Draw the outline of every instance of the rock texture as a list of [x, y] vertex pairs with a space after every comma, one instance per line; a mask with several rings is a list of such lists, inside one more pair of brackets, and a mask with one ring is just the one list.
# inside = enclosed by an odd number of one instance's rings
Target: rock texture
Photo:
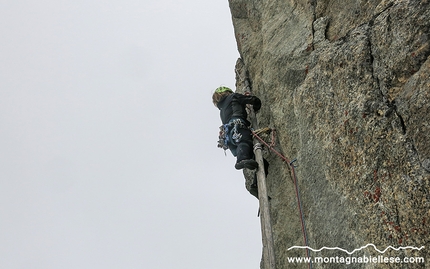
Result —
[[[297, 158], [297, 173], [309, 246], [316, 249], [323, 247], [339, 247], [350, 251], [370, 243], [382, 250], [389, 246], [426, 246], [421, 250], [388, 250], [383, 256], [414, 257], [425, 257], [425, 263], [404, 264], [382, 263], [329, 264], [314, 263], [312, 268], [430, 268], [430, 25], [430, 0], [270, 0], [229, 0], [240, 58], [236, 64], [237, 92], [249, 89], [262, 99], [263, 106], [258, 116], [260, 127], [270, 127], [276, 130], [276, 148], [292, 159]], [[304, 250], [286, 250], [292, 246], [304, 246], [303, 238], [295, 193], [288, 166], [266, 149], [265, 157], [270, 161], [268, 181], [275, 246], [277, 268], [308, 268], [308, 264], [288, 263], [288, 257], [305, 256]], [[349, 256], [342, 251], [325, 250], [311, 253], [312, 257]], [[366, 248], [350, 256], [377, 256], [381, 255], [372, 248]]]

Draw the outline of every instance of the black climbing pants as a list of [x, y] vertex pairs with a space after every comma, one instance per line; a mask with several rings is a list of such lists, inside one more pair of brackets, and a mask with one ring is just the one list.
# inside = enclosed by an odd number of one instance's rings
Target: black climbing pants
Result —
[[246, 128], [238, 128], [239, 133], [242, 135], [240, 141], [233, 144], [229, 143], [229, 148], [231, 151], [233, 155], [237, 157], [237, 162], [248, 159], [252, 159], [254, 158], [253, 147], [253, 139], [252, 134], [250, 130]]

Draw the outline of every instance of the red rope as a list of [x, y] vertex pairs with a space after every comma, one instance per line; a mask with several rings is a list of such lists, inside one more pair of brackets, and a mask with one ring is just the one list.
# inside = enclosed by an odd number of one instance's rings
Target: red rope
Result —
[[[261, 138], [258, 134], [251, 130], [251, 131], [255, 138], [256, 138], [273, 152], [277, 155], [285, 162], [290, 165], [291, 169], [291, 174], [295, 188], [295, 190], [298, 206], [300, 217], [302, 231], [305, 245], [308, 246], [308, 242], [306, 232], [302, 208], [297, 179], [295, 172], [295, 168], [293, 162], [291, 162], [283, 155], [277, 151], [270, 145]], [[306, 249], [306, 253], [308, 259], [309, 257], [309, 249]], [[274, 142], [274, 138], [272, 135], [272, 143], [270, 144], [274, 145], [273, 140]], [[312, 266], [310, 262], [309, 264], [309, 268], [313, 267]]]
[[267, 147], [270, 149], [276, 154], [284, 161], [289, 164], [290, 162], [287, 158], [277, 151], [271, 146], [267, 143], [253, 131], [251, 129], [252, 134], [261, 142]]

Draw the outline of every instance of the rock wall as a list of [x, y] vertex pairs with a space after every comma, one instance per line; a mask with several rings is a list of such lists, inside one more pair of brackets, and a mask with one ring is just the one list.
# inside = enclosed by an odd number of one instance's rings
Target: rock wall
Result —
[[[323, 247], [339, 247], [350, 251], [370, 243], [375, 244], [381, 251], [387, 247], [426, 246], [421, 250], [388, 250], [383, 256], [423, 257], [427, 260], [421, 264], [374, 263], [336, 264], [313, 263], [313, 268], [430, 268], [430, 27], [430, 0], [270, 0], [229, 0], [240, 58], [236, 66], [237, 82], [236, 87], [239, 92], [249, 87], [253, 93], [262, 99], [263, 106], [258, 116], [260, 127], [270, 127], [276, 130], [276, 148], [291, 159], [297, 158], [297, 173], [309, 246], [315, 249]], [[288, 263], [288, 257], [305, 256], [305, 250], [286, 250], [292, 246], [303, 246], [304, 242], [294, 189], [288, 166], [266, 149], [265, 154], [270, 163], [268, 181], [275, 246], [277, 268], [308, 268], [308, 264]], [[342, 251], [324, 250], [320, 252], [310, 252], [312, 257], [350, 256]], [[373, 256], [382, 255], [370, 247], [355, 253], [351, 256]]]

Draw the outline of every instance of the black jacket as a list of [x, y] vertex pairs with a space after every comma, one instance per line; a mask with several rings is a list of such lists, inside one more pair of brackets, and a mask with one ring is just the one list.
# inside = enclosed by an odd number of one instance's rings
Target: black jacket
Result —
[[261, 100], [254, 96], [248, 96], [238, 93], [234, 93], [227, 96], [220, 100], [217, 106], [220, 110], [220, 117], [223, 124], [227, 123], [233, 118], [240, 118], [244, 120], [249, 126], [249, 122], [247, 120], [246, 104], [252, 104], [254, 111], [258, 111], [261, 107]]

